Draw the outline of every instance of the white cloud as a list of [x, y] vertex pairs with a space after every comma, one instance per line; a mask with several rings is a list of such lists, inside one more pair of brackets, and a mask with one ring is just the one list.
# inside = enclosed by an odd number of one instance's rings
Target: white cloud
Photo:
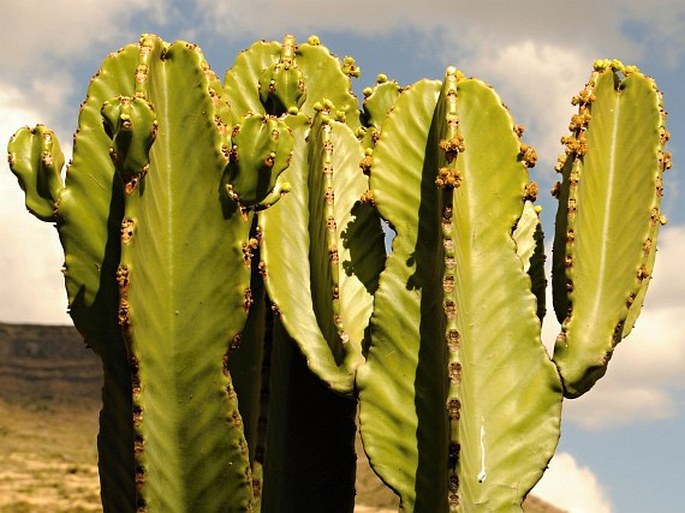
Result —
[[[554, 162], [563, 149], [559, 139], [568, 133], [568, 125], [575, 108], [570, 104], [571, 99], [584, 85], [591, 72], [591, 63], [579, 52], [559, 46], [538, 44], [531, 39], [519, 43], [493, 48], [487, 52], [482, 52], [467, 61], [468, 71], [493, 83], [505, 103], [509, 105], [517, 122], [522, 123], [527, 129], [525, 140], [535, 147], [541, 160], [541, 165], [547, 168]], [[550, 181], [553, 177], [551, 173], [547, 173]]]
[[[669, 224], [662, 229], [659, 235], [658, 250], [653, 279], [650, 286], [646, 302], [647, 308], [685, 307], [685, 273], [683, 273], [683, 262], [682, 258], [685, 253], [685, 226], [673, 226]], [[665, 180], [669, 181], [675, 177], [666, 176]]]
[[[163, 0], [151, 4], [143, 0], [122, 0], [104, 3], [85, 0], [56, 0], [49, 2], [26, 0], [21, 2], [5, 2], [0, 20], [0, 67], [7, 71], [0, 80], [0, 89], [4, 92], [11, 90], [17, 104], [29, 105], [32, 113], [39, 112], [41, 116], [31, 119], [19, 118], [20, 125], [33, 124], [39, 121], [47, 125], [57, 133], [62, 141], [70, 140], [72, 131], [76, 128], [75, 105], [81, 98], [86, 84], [75, 84], [74, 74], [84, 62], [89, 62], [90, 72], [94, 72], [102, 58], [122, 45], [136, 40], [138, 34], [130, 33], [129, 28], [134, 17], [154, 16], [157, 23], [165, 23], [167, 0]], [[11, 126], [6, 116], [3, 124], [13, 131], [19, 126]]]
[[24, 0], [20, 2], [4, 2], [2, 15], [0, 19], [0, 46], [4, 50], [0, 56], [0, 64], [15, 77], [33, 76], [37, 71], [42, 73], [41, 80], [49, 84], [53, 78], [52, 73], [70, 59], [79, 58], [90, 55], [94, 48], [122, 42], [138, 35], [127, 33], [128, 22], [135, 16], [146, 14], [154, 15], [157, 22], [164, 22], [166, 2], [162, 1], [151, 3], [144, 0], [119, 0], [115, 2], [95, 2], [88, 0], [50, 1]]
[[[390, 9], [384, 2], [369, 2], [365, 0], [350, 0], [343, 2], [332, 0], [292, 0], [288, 2], [265, 0], [218, 5], [210, 0], [196, 0], [195, 4], [204, 12], [206, 23], [218, 33], [233, 37], [255, 35], [259, 37], [280, 37], [284, 29], [301, 32], [323, 30], [378, 35], [400, 28], [416, 29], [435, 38], [435, 28], [442, 28], [451, 33], [454, 41], [460, 41], [472, 48], [489, 44], [496, 40], [501, 43], [503, 39], [511, 40], [523, 32], [536, 32], [543, 38], [582, 42], [588, 38], [610, 37], [620, 32], [621, 13], [625, 10], [587, 0], [579, 0], [572, 3], [542, 2], [535, 0], [523, 0], [516, 2], [486, 0], [478, 3], [462, 1], [425, 0], [419, 5], [412, 0], [396, 0]], [[571, 23], [573, 18], [582, 19], [582, 38], [577, 23]], [[618, 47], [625, 41], [614, 41], [614, 45]], [[627, 4], [638, 2], [633, 0]]]
[[69, 105], [70, 96], [73, 92], [75, 88], [81, 90], [85, 91], [85, 87], [76, 87], [71, 74], [65, 71], [57, 71], [51, 74], [51, 79], [48, 83], [39, 76], [33, 77], [28, 84], [28, 87], [24, 88], [22, 95], [30, 99], [31, 108], [40, 112], [44, 119], [46, 115], [57, 129], [59, 125], [63, 124], [60, 114], [64, 111], [65, 105]]
[[548, 469], [531, 493], [556, 507], [571, 513], [612, 513], [612, 508], [611, 504], [598, 480], [589, 468], [580, 466], [570, 454], [562, 452], [555, 455], [551, 461]]
[[[68, 160], [71, 144], [71, 131], [76, 127], [73, 115], [63, 116], [66, 108], [70, 110], [74, 85], [73, 72], [77, 63], [115, 49], [124, 42], [134, 41], [138, 34], [128, 33], [133, 17], [152, 15], [158, 25], [165, 22], [167, 1], [151, 3], [141, 0], [126, 0], [104, 3], [87, 0], [51, 1], [27, 0], [5, 4], [0, 19], [0, 45], [4, 50], [0, 56], [0, 64], [7, 72], [0, 82], [0, 140], [3, 146], [15, 130], [21, 127], [44, 123], [57, 132]], [[55, 228], [32, 217], [25, 209], [23, 195], [16, 180], [4, 161], [0, 166], [0, 236], [3, 240], [0, 264], [5, 271], [0, 282], [0, 322], [70, 323], [66, 311], [66, 295], [60, 270], [63, 262], [63, 255]]]
[[578, 399], [566, 402], [564, 409], [564, 418], [587, 430], [598, 430], [638, 422], [659, 420], [671, 417], [677, 411], [675, 403], [668, 393], [658, 387], [643, 385], [625, 387], [609, 377], [597, 383], [594, 389]]
[[614, 57], [631, 60], [643, 55], [643, 43], [658, 43], [666, 48], [677, 47], [684, 40], [681, 29], [685, 8], [680, 0], [655, 0], [647, 4], [640, 0], [628, 0], [618, 3], [577, 0], [573, 2], [544, 2], [537, 0], [521, 0], [517, 2], [502, 0], [485, 0], [480, 2], [425, 0], [419, 5], [414, 0], [395, 0], [391, 8], [384, 2], [320, 0], [292, 0], [285, 2], [274, 0], [253, 0], [249, 2], [216, 3], [210, 0], [195, 0], [195, 6], [202, 14], [206, 28], [225, 38], [263, 37], [280, 39], [286, 31], [304, 34], [320, 31], [344, 32], [368, 37], [383, 35], [396, 30], [413, 30], [420, 36], [431, 39], [442, 38], [448, 55], [451, 50], [460, 55], [487, 52], [492, 47], [519, 44], [533, 35], [538, 43], [593, 52], [589, 58]]
[[626, 21], [625, 29], [644, 45], [648, 45], [658, 49], [661, 59], [674, 68], [682, 64], [682, 60], [685, 53], [685, 32], [682, 28], [685, 21], [685, 4], [680, 0], [659, 0], [655, 2], [629, 2], [626, 8]]
[[[685, 275], [682, 271], [682, 256], [685, 252], [685, 226], [663, 229], [659, 241], [659, 251], [652, 281], [643, 310], [631, 334], [618, 345], [610, 362], [607, 373], [588, 393], [578, 399], [565, 401], [564, 418], [588, 430], [604, 429], [626, 424], [664, 419], [680, 413], [681, 403], [677, 398], [685, 388]], [[542, 339], [549, 343], [558, 334], [558, 325], [553, 319], [546, 319]]]
[[[67, 323], [66, 307], [67, 301], [60, 269], [63, 262], [63, 256], [54, 227], [36, 220], [25, 210], [23, 194], [14, 176], [10, 172], [4, 159], [0, 167], [0, 217], [3, 221], [0, 225], [0, 238], [3, 242], [0, 254], [0, 266], [3, 270], [3, 277], [0, 281], [0, 322]], [[0, 87], [0, 110], [3, 114], [0, 123], [0, 140], [7, 141], [16, 128], [37, 122], [38, 116], [25, 102], [23, 95], [19, 91]]]
[[[681, 56], [684, 37], [681, 30], [685, 9], [680, 0], [656, 0], [647, 6], [640, 0], [628, 0], [618, 3], [583, 0], [562, 3], [558, 2], [488, 0], [480, 2], [424, 0], [419, 7], [413, 0], [396, 0], [390, 9], [385, 3], [362, 0], [334, 1], [291, 0], [287, 3], [270, 0], [217, 4], [209, 0], [195, 0], [195, 5], [204, 15], [204, 25], [217, 36], [229, 39], [253, 37], [279, 39], [288, 31], [303, 36], [313, 32], [326, 31], [358, 34], [363, 38], [409, 30], [415, 36], [417, 53], [425, 51], [426, 43], [445, 64], [456, 65], [468, 75], [474, 75], [493, 84], [513, 110], [516, 119], [529, 129], [526, 141], [538, 150], [541, 167], [550, 168], [563, 149], [558, 139], [565, 134], [573, 110], [569, 100], [584, 86], [596, 58], [615, 57], [632, 64], [645, 55], [645, 45], [652, 44], [656, 48], [675, 48], [671, 53]], [[545, 173], [541, 179], [546, 187], [554, 180], [553, 173]]]

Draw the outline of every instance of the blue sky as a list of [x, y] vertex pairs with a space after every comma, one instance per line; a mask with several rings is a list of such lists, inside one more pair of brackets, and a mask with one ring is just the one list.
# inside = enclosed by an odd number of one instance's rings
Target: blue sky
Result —
[[[643, 314], [632, 334], [619, 346], [606, 378], [588, 396], [566, 404], [560, 452], [536, 492], [574, 513], [674, 513], [685, 511], [685, 499], [681, 492], [685, 466], [685, 401], [685, 277], [679, 260], [685, 252], [685, 183], [679, 168], [685, 155], [685, 3], [680, 0], [625, 1], [485, 0], [474, 2], [437, 0], [380, 2], [359, 1], [235, 1], [185, 0], [96, 2], [87, 0], [0, 2], [0, 139], [6, 141], [16, 128], [43, 122], [57, 131], [66, 152], [88, 80], [107, 53], [136, 40], [140, 32], [155, 32], [168, 41], [183, 39], [199, 43], [213, 69], [222, 77], [237, 53], [259, 38], [280, 40], [288, 32], [303, 40], [314, 32], [337, 56], [354, 55], [363, 72], [354, 85], [358, 93], [382, 72], [406, 85], [424, 77], [440, 78], [449, 63], [494, 85], [517, 120], [528, 128], [524, 140], [537, 149], [540, 159], [532, 175], [545, 191], [556, 179], [552, 167], [562, 148], [559, 142], [573, 110], [569, 100], [587, 81], [594, 58], [612, 57], [636, 65], [655, 78], [665, 96], [674, 166], [667, 174], [663, 208], [671, 222], [661, 231], [659, 259]], [[0, 286], [0, 322], [68, 323], [60, 270], [62, 255], [54, 229], [27, 215], [17, 183], [3, 163], [0, 172], [0, 239], [0, 263], [5, 271]], [[543, 194], [545, 228], [550, 242], [555, 204]], [[551, 343], [558, 328], [549, 322], [544, 329], [545, 342]]]

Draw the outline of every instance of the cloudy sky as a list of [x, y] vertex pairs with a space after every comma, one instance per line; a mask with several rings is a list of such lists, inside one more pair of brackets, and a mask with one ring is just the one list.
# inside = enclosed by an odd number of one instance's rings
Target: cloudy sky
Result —
[[[584, 85], [595, 58], [614, 57], [636, 65], [656, 79], [665, 96], [674, 166], [667, 176], [664, 210], [671, 220], [661, 233], [659, 259], [645, 308], [635, 330], [617, 350], [606, 378], [586, 397], [566, 404], [563, 433], [559, 451], [536, 493], [573, 513], [674, 513], [685, 511], [685, 499], [681, 492], [685, 470], [685, 401], [685, 277], [680, 259], [685, 252], [685, 184], [679, 169], [685, 150], [685, 5], [681, 0], [574, 0], [465, 1], [451, 0], [393, 1], [331, 0], [245, 1], [175, 0], [98, 2], [88, 0], [0, 1], [0, 46], [5, 49], [0, 55], [0, 140], [7, 141], [14, 129], [42, 122], [56, 130], [66, 153], [87, 82], [106, 54], [136, 40], [140, 32], [155, 32], [168, 41], [183, 39], [199, 43], [214, 70], [222, 77], [237, 52], [258, 39], [281, 39], [285, 33], [294, 33], [301, 41], [314, 32], [338, 56], [353, 55], [363, 71], [354, 88], [359, 92], [382, 72], [406, 85], [422, 77], [440, 78], [449, 63], [494, 85], [518, 121], [527, 127], [525, 140], [539, 151], [540, 160], [533, 174], [544, 191], [556, 180], [552, 167], [573, 109], [568, 100]], [[27, 215], [17, 183], [3, 162], [0, 172], [0, 264], [4, 270], [0, 285], [0, 322], [68, 323], [60, 270], [62, 255], [54, 229]], [[553, 205], [546, 197], [543, 202], [547, 234], [552, 232]], [[550, 323], [544, 329], [547, 344], [553, 340], [557, 327]]]

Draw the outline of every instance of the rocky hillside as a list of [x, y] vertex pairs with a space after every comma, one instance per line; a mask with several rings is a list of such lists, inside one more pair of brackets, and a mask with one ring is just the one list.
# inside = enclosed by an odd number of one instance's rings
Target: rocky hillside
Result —
[[75, 513], [100, 512], [95, 443], [98, 422], [100, 375], [99, 359], [86, 348], [73, 328], [0, 324], [0, 449], [0, 513]]
[[8, 400], [69, 404], [76, 404], [86, 406], [95, 406], [99, 398], [101, 375], [99, 360], [93, 352], [88, 350], [73, 327], [63, 326], [18, 325], [0, 324], [0, 396]]
[[[0, 513], [72, 513], [101, 512], [96, 465], [97, 457], [95, 447], [100, 399], [101, 375], [99, 359], [85, 346], [73, 327], [0, 324], [0, 453]], [[396, 499], [370, 470], [364, 458], [360, 457], [358, 463], [358, 506], [355, 513], [393, 513], [397, 507]], [[535, 498], [528, 498], [525, 513], [565, 513]]]

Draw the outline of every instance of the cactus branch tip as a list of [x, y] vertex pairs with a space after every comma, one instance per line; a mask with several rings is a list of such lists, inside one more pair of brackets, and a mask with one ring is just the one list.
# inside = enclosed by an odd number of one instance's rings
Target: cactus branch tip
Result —
[[457, 82], [462, 80], [466, 78], [465, 74], [460, 70], [454, 66], [448, 66], [446, 69], [445, 74], [447, 78], [450, 78], [456, 80]]
[[350, 56], [345, 56], [342, 63], [342, 70], [344, 74], [350, 77], [354, 78], [358, 78], [361, 74], [361, 70], [359, 66], [358, 67], [354, 58]]
[[615, 72], [620, 72], [624, 73], [637, 72], [640, 70], [635, 66], [625, 66], [620, 60], [616, 59], [598, 59], [593, 63], [593, 67], [596, 72], [602, 72], [608, 70]]

